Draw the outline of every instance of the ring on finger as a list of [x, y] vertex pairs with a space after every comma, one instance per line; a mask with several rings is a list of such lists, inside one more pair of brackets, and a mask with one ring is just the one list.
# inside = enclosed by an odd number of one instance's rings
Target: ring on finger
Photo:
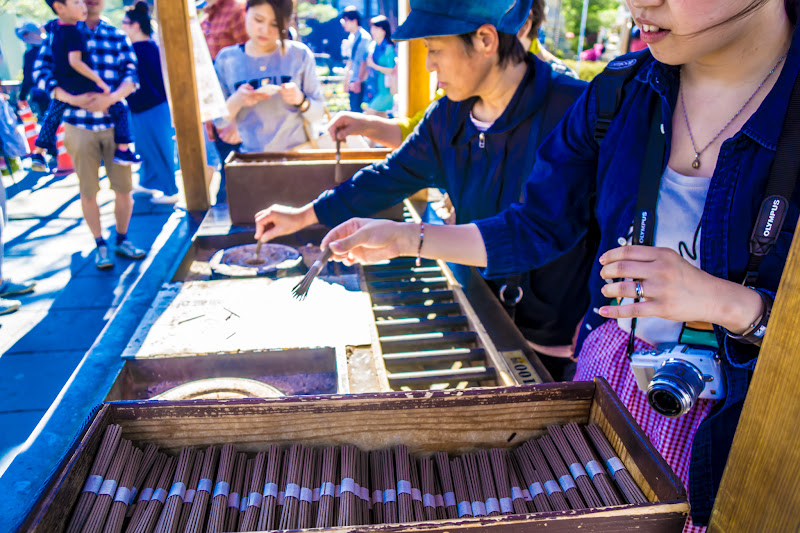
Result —
[[645, 298], [643, 287], [641, 282], [636, 280], [635, 285], [636, 299], [641, 300]]

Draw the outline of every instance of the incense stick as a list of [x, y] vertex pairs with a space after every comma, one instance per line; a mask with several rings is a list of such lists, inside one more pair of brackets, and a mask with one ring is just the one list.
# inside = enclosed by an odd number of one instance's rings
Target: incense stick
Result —
[[414, 521], [424, 521], [422, 494], [420, 488], [420, 478], [416, 459], [411, 456], [409, 462], [410, 470], [411, 491], [412, 501], [412, 506]]
[[112, 504], [122, 473], [125, 464], [130, 454], [132, 446], [129, 440], [121, 439], [113, 459], [106, 473], [106, 475], [84, 526], [81, 532], [88, 533], [99, 533], [104, 526], [108, 512]]
[[149, 533], [153, 531], [160, 515], [167, 497], [170, 484], [175, 472], [177, 462], [174, 457], [168, 457], [161, 472], [154, 491], [146, 506], [139, 522], [131, 533]]
[[191, 473], [192, 464], [196, 453], [194, 449], [190, 447], [184, 447], [181, 451], [177, 461], [177, 465], [165, 504], [155, 528], [155, 533], [175, 533], [178, 529], [180, 518], [180, 514], [183, 504], [187, 486]]
[[470, 495], [468, 491], [462, 459], [457, 457], [450, 462], [451, 468], [451, 473], [457, 506], [458, 516], [460, 518], [473, 516]]
[[447, 517], [452, 519], [458, 517], [458, 513], [450, 467], [450, 462], [447, 454], [443, 452], [438, 452], [434, 454], [437, 467], [438, 477], [440, 481], [442, 490], [444, 491], [443, 496]]
[[256, 529], [258, 519], [260, 515], [263, 496], [262, 490], [264, 483], [266, 459], [266, 452], [259, 452], [255, 457], [252, 467], [249, 486], [247, 491], [248, 497], [248, 501], [244, 511], [244, 515], [238, 531], [251, 531]]
[[336, 470], [338, 465], [338, 459], [337, 455], [338, 449], [334, 446], [328, 446], [323, 450], [319, 507], [315, 527], [320, 528], [332, 527], [334, 518], [333, 508], [334, 504]]
[[[103, 533], [120, 533], [122, 530], [123, 522], [128, 508], [134, 495], [131, 489], [135, 480], [136, 475], [142, 462], [143, 452], [137, 448], [132, 446], [121, 476], [119, 485], [109, 512], [106, 521]], [[153, 453], [153, 458], [155, 458], [155, 453]]]
[[573, 451], [561, 426], [548, 426], [548, 432], [560, 455], [568, 467], [569, 472], [574, 480], [587, 507], [594, 508], [603, 506], [603, 503], [593, 485], [583, 465]]
[[630, 473], [616, 454], [600, 428], [594, 424], [589, 424], [585, 428], [596, 449], [608, 468], [621, 491], [628, 503], [645, 503], [648, 501], [632, 477]]
[[153, 462], [146, 478], [142, 483], [142, 489], [139, 493], [135, 509], [127, 526], [126, 533], [131, 533], [136, 530], [136, 527], [142, 519], [144, 515], [148, 504], [156, 488], [159, 479], [168, 459], [166, 455], [160, 452], [156, 452]]
[[87, 519], [96, 499], [106, 473], [121, 439], [121, 426], [111, 423], [105, 430], [100, 445], [79, 498], [77, 505], [67, 528], [67, 533], [79, 533]]
[[[522, 476], [518, 471], [519, 469], [513, 455], [503, 450], [502, 456], [505, 458], [509, 478], [510, 490], [514, 512], [518, 514], [523, 514], [531, 511], [525, 498], [524, 494], [526, 490], [521, 480]], [[533, 501], [529, 494], [528, 498], [531, 502], [531, 508], [533, 505]]]
[[489, 451], [489, 457], [491, 464], [491, 469], [499, 501], [500, 513], [505, 515], [514, 513], [513, 499], [511, 498], [509, 469], [507, 463], [506, 450], [496, 448]]
[[140, 465], [136, 473], [131, 490], [131, 503], [129, 503], [126, 516], [130, 517], [133, 513], [136, 506], [138, 492], [141, 488], [152, 468], [158, 452], [158, 448], [152, 443], [147, 445], [144, 451]]
[[255, 461], [255, 457], [246, 461], [245, 475], [239, 511], [237, 527], [236, 531], [243, 531], [245, 515], [245, 511], [249, 502], [249, 498], [252, 473]]
[[219, 465], [217, 472], [216, 481], [212, 495], [210, 511], [206, 533], [222, 533], [224, 530], [224, 524], [229, 495], [236, 452], [233, 446], [229, 444], [225, 444], [221, 449]]
[[580, 459], [605, 506], [621, 505], [622, 501], [614, 488], [611, 480], [606, 472], [598, 461], [596, 456], [590, 445], [576, 423], [570, 423], [563, 427], [563, 431], [572, 448]]
[[290, 448], [287, 454], [287, 464], [286, 483], [283, 506], [280, 522], [279, 529], [296, 529], [298, 526], [298, 518], [301, 486], [302, 482], [302, 462], [304, 455], [304, 447], [300, 444], [293, 444]]
[[224, 531], [228, 532], [237, 531], [238, 527], [239, 508], [242, 496], [247, 458], [244, 452], [236, 454], [232, 477], [233, 481], [231, 486], [232, 491], [228, 499], [226, 515], [224, 525]]

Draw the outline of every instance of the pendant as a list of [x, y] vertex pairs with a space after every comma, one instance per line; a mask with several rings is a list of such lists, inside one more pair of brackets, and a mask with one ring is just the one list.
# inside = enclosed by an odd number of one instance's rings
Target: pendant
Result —
[[699, 155], [696, 155], [696, 157], [693, 162], [691, 166], [695, 169], [699, 169], [701, 165], [700, 158], [699, 160]]

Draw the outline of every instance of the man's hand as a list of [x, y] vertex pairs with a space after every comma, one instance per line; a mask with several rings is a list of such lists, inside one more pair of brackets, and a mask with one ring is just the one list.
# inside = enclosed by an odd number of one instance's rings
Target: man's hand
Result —
[[362, 83], [359, 79], [358, 81], [353, 81], [349, 83], [348, 87], [348, 91], [351, 92], [358, 94], [361, 93], [361, 87]]
[[113, 93], [108, 94], [94, 93], [95, 97], [85, 106], [80, 106], [88, 112], [107, 112], [109, 107], [119, 101], [119, 98]]

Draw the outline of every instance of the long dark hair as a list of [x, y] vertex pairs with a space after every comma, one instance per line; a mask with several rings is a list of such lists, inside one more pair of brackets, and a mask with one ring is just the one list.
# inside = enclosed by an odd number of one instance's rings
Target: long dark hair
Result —
[[292, 0], [247, 0], [246, 7], [247, 11], [251, 8], [266, 4], [271, 6], [275, 15], [280, 37], [281, 44], [281, 48], [284, 49], [284, 40], [289, 38], [288, 27], [293, 11], [293, 4]]
[[797, 25], [800, 14], [800, 0], [784, 0], [785, 8], [788, 17], [792, 25]]
[[391, 38], [392, 32], [390, 24], [388, 18], [382, 15], [371, 18], [369, 23], [380, 28], [385, 32], [385, 36], [384, 40], [386, 44], [390, 45], [394, 44]]
[[138, 0], [133, 6], [126, 8], [126, 16], [130, 21], [138, 24], [142, 32], [149, 37], [151, 37], [153, 32], [150, 15], [149, 13], [150, 9], [146, 1], [142, 0]]

